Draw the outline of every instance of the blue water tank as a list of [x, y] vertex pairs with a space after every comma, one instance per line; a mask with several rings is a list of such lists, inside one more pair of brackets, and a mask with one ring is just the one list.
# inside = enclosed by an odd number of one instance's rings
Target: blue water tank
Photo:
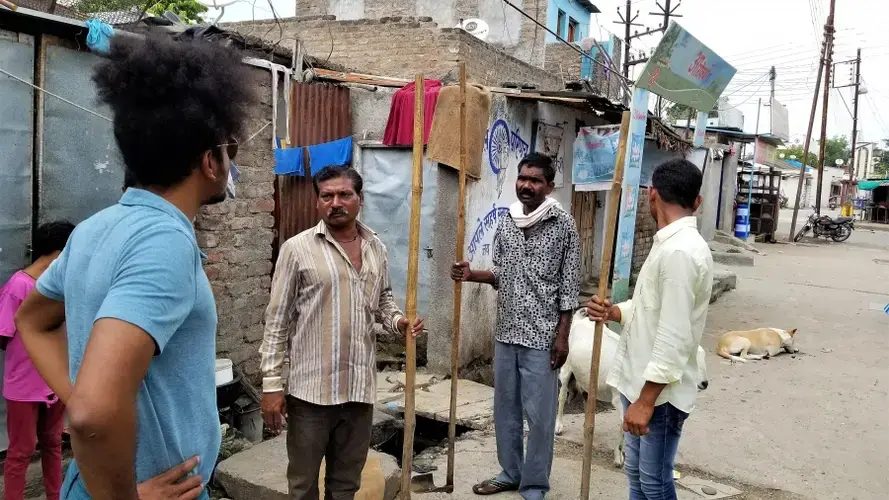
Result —
[[746, 240], [750, 232], [750, 212], [748, 204], [739, 204], [736, 210], [735, 225], [734, 236], [742, 240]]

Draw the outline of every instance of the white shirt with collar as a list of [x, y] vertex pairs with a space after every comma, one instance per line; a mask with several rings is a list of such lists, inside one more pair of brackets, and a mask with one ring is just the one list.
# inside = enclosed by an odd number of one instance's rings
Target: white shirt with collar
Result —
[[614, 387], [631, 402], [636, 402], [646, 381], [666, 385], [656, 402], [656, 407], [668, 402], [680, 410], [689, 414], [694, 408], [698, 380], [697, 351], [704, 329], [712, 290], [713, 264], [711, 252], [708, 245], [697, 230], [697, 220], [693, 215], [677, 220], [655, 233], [654, 243], [637, 279], [632, 299], [618, 304], [621, 314], [622, 333], [617, 355], [607, 380], [608, 385]]

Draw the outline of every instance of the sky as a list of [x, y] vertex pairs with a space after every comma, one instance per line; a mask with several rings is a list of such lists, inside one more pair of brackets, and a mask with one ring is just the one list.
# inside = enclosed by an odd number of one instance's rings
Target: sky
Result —
[[[772, 64], [777, 68], [776, 99], [788, 107], [791, 142], [804, 140], [811, 108], [824, 23], [828, 14], [830, 0], [683, 0], [676, 11], [682, 18], [676, 19], [684, 28], [737, 68], [738, 72], [724, 94], [745, 116], [745, 131], [754, 133], [758, 98], [768, 103], [769, 89], [767, 73]], [[859, 100], [859, 141], [878, 141], [889, 138], [889, 13], [885, 0], [837, 0], [835, 23], [836, 28], [834, 62], [854, 59], [856, 48], [862, 48], [862, 80], [868, 91]], [[222, 21], [233, 21], [271, 18], [270, 2], [280, 17], [294, 16], [295, 0], [238, 0], [225, 9]], [[852, 88], [830, 89], [827, 125], [827, 136], [844, 135], [851, 139], [852, 121]], [[590, 36], [605, 40], [611, 32], [623, 38], [623, 26], [612, 21], [617, 20], [616, 7], [625, 8], [625, 0], [592, 0], [603, 13], [591, 16]], [[656, 0], [633, 0], [633, 11], [640, 10], [638, 21], [655, 28], [661, 18], [647, 14], [657, 10]], [[633, 39], [633, 51], [643, 50], [650, 55], [660, 38], [660, 34]], [[835, 85], [851, 84], [851, 64], [838, 64]], [[769, 132], [768, 107], [762, 106], [759, 133]], [[813, 135], [816, 139], [820, 135], [822, 94], [820, 92]], [[210, 6], [214, 0], [199, 0]], [[218, 5], [234, 0], [217, 0]], [[641, 72], [643, 64], [633, 68]], [[220, 12], [211, 8], [210, 15]]]

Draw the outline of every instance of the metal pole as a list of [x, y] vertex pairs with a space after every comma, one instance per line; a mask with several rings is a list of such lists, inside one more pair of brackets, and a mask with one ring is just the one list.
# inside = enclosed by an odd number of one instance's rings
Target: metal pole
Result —
[[[787, 240], [792, 242], [795, 234], [800, 202], [804, 184], [807, 158], [810, 145], [814, 122], [817, 107], [817, 103], [822, 77], [825, 60], [825, 56], [827, 45], [827, 31], [832, 28], [832, 13], [825, 27], [825, 38], [823, 42], [822, 53], [819, 64], [819, 69], [817, 75], [812, 104], [803, 153], [802, 164], [792, 219], [790, 232]], [[831, 0], [831, 13], [833, 10], [835, 0]]]
[[632, 22], [631, 13], [631, 0], [626, 0], [625, 23], [624, 55], [623, 68], [623, 74], [626, 79], [629, 79], [630, 57], [630, 45], [631, 37], [630, 30]]
[[[832, 63], [832, 59], [833, 41], [832, 36], [829, 32], [827, 36], [828, 40], [824, 72], [825, 76], [823, 91], [822, 116], [821, 139], [819, 146], [819, 151], [817, 181], [816, 190], [815, 213], [820, 216], [823, 176], [823, 170], [825, 158], [827, 137], [827, 125]], [[831, 25], [832, 31], [832, 16], [828, 21]]]
[[827, 43], [825, 47], [824, 80], [822, 111], [822, 117], [821, 140], [819, 150], [818, 169], [816, 190], [815, 213], [820, 216], [823, 175], [824, 158], [826, 150], [827, 135], [826, 131], [829, 101], [829, 92], [831, 84], [832, 57], [835, 14], [835, 0], [831, 0], [829, 15], [827, 19], [828, 28], [825, 34], [825, 38]]
[[853, 182], [855, 174], [855, 165], [857, 136], [858, 114], [860, 79], [861, 55], [861, 48], [857, 50], [853, 104], [853, 125], [851, 141], [851, 154], [849, 170], [849, 181], [847, 188], [844, 192], [844, 199], [842, 205], [845, 206], [847, 201], [851, 200], [853, 186]]
[[[754, 173], [756, 169], [756, 155], [758, 144], [758, 132], [760, 119], [761, 101], [759, 97], [758, 102], [756, 123], [754, 136], [753, 159], [751, 163], [750, 176], [748, 183], [748, 198], [747, 202], [748, 218], [748, 224], [749, 226], [751, 212], [753, 184], [754, 180]], [[748, 228], [747, 234], [749, 238], [750, 231]]]
[[773, 124], [772, 117], [773, 113], [772, 106], [774, 106], [775, 94], [776, 71], [775, 66], [771, 66], [770, 71], [770, 96], [769, 105], [770, 109], [769, 118], [769, 133], [773, 133]]

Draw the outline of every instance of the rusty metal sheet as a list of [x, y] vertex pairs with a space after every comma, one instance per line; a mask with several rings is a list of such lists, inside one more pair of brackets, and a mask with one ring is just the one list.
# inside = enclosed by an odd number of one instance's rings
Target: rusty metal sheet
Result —
[[[330, 84], [308, 83], [294, 83], [291, 90], [290, 142], [293, 147], [314, 145], [343, 138], [351, 135], [350, 98], [349, 88]], [[304, 155], [304, 177], [290, 176], [276, 176], [275, 191], [276, 209], [275, 214], [277, 234], [276, 251], [285, 240], [317, 224], [319, 220], [316, 209], [316, 199], [309, 171], [308, 155]]]

